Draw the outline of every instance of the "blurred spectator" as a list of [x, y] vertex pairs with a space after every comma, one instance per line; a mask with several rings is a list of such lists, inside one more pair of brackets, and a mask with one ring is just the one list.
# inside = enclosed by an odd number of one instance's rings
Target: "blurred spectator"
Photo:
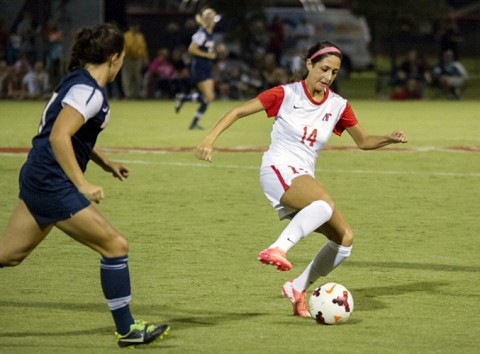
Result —
[[459, 60], [458, 49], [458, 44], [463, 40], [457, 24], [454, 18], [449, 18], [444, 31], [441, 35], [440, 42], [440, 60], [442, 60], [443, 54], [447, 51], [452, 51], [454, 60]]
[[13, 76], [15, 75], [13, 68], [8, 66], [6, 60], [1, 60], [0, 63], [0, 99], [13, 98], [13, 90], [14, 80]]
[[[212, 67], [212, 74], [215, 88], [215, 92], [218, 93], [219, 91], [219, 87], [224, 80], [227, 74], [227, 65], [228, 53], [226, 49], [225, 45], [221, 44], [216, 47], [217, 55]], [[224, 98], [226, 97], [221, 97]]]
[[403, 85], [395, 88], [393, 93], [391, 97], [391, 99], [396, 100], [404, 100], [421, 99], [422, 97], [420, 89], [417, 81], [413, 79], [407, 79]]
[[20, 98], [21, 90], [21, 85], [19, 82], [18, 77], [15, 72], [14, 68], [11, 66], [7, 66], [7, 67], [4, 79], [2, 81], [2, 94], [2, 98], [11, 99], [16, 99]]
[[426, 86], [431, 84], [432, 80], [430, 71], [430, 67], [424, 58], [420, 58], [416, 50], [412, 50], [408, 52], [407, 57], [394, 71], [392, 81], [393, 79], [394, 92], [399, 91], [412, 94], [415, 90], [421, 97]]
[[288, 75], [285, 69], [277, 65], [276, 59], [274, 53], [267, 53], [264, 58], [263, 67], [261, 73], [262, 73], [262, 77], [264, 89], [268, 89], [278, 85], [286, 84], [288, 81]]
[[302, 52], [307, 50], [311, 44], [312, 39], [315, 35], [315, 28], [306, 18], [302, 18], [301, 22], [296, 25], [294, 32], [294, 37], [296, 45], [295, 48], [298, 52]]
[[30, 64], [34, 63], [36, 58], [35, 47], [35, 28], [33, 22], [33, 18], [31, 13], [27, 11], [23, 15], [22, 19], [19, 23], [16, 32], [19, 37], [20, 42], [19, 47], [20, 54], [24, 54]]
[[128, 31], [125, 32], [125, 57], [123, 67], [121, 71], [122, 77], [122, 83], [124, 94], [127, 99], [137, 99], [141, 97], [141, 94], [143, 78], [142, 72], [144, 67], [148, 64], [148, 55], [146, 42], [143, 34], [141, 33], [138, 25], [131, 25]]
[[2, 18], [0, 18], [0, 60], [2, 60], [6, 59], [7, 53], [7, 47], [9, 39], [9, 33], [5, 20]]
[[19, 79], [19, 84], [20, 82], [19, 88], [21, 88], [21, 81], [26, 74], [30, 71], [32, 70], [32, 69], [25, 55], [20, 53], [17, 59], [13, 65], [16, 75]]
[[462, 99], [463, 97], [464, 90], [469, 79], [468, 73], [464, 66], [458, 61], [454, 59], [454, 53], [451, 51], [446, 51], [443, 55], [442, 62], [433, 68], [434, 79], [434, 83], [440, 88], [447, 98], [456, 99]]
[[174, 67], [175, 71], [175, 76], [172, 82], [173, 86], [172, 90], [177, 93], [181, 93], [186, 94], [190, 91], [191, 87], [190, 80], [190, 73], [189, 62], [190, 58], [184, 46], [178, 46], [173, 49], [171, 56], [171, 62]]
[[157, 55], [150, 64], [144, 78], [145, 98], [156, 98], [165, 97], [172, 98], [174, 94], [172, 85], [172, 81], [175, 76], [175, 69], [169, 58], [170, 53], [167, 48], [162, 48], [157, 51]]
[[284, 46], [284, 32], [283, 21], [278, 15], [273, 18], [271, 23], [268, 29], [270, 39], [268, 47], [268, 52], [274, 53], [278, 64], [280, 60], [283, 54]]
[[242, 59], [246, 61], [250, 65], [254, 67], [261, 67], [262, 59], [265, 54], [265, 48], [267, 48], [269, 41], [268, 34], [266, 30], [265, 22], [259, 19], [255, 19], [248, 22], [247, 26], [247, 30], [242, 47]]
[[32, 99], [47, 98], [51, 94], [49, 84], [49, 79], [47, 71], [45, 70], [43, 62], [37, 61], [34, 66], [34, 69], [29, 71], [22, 79], [22, 93], [20, 98], [28, 98]]
[[243, 100], [255, 96], [255, 93], [250, 94], [249, 76], [245, 75], [241, 67], [238, 63], [229, 66], [225, 72], [221, 82], [219, 83], [218, 87], [219, 99], [228, 99]]
[[46, 44], [46, 68], [49, 74], [50, 82], [54, 85], [56, 85], [63, 74], [62, 70], [63, 64], [63, 33], [59, 27], [57, 20], [53, 19], [48, 19], [46, 27], [44, 31], [44, 40]]

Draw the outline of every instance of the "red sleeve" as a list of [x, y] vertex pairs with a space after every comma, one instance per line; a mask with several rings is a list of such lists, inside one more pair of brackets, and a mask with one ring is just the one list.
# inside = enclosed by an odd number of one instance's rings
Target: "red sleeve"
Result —
[[282, 103], [285, 94], [283, 86], [277, 86], [260, 93], [257, 97], [260, 101], [264, 107], [268, 117], [275, 117], [278, 113]]
[[333, 133], [337, 134], [336, 135], [340, 136], [345, 129], [346, 128], [351, 127], [358, 124], [358, 121], [348, 101], [346, 105], [346, 106], [338, 122], [334, 128]]

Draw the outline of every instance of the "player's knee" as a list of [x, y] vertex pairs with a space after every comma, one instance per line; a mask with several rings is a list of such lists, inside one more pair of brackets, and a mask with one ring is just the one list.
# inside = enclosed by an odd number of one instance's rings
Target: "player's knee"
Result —
[[330, 200], [324, 200], [317, 200], [311, 203], [310, 205], [315, 205], [323, 211], [327, 213], [328, 219], [329, 221], [332, 216], [334, 211], [335, 206], [333, 200], [329, 199]]
[[354, 238], [353, 232], [349, 225], [347, 226], [344, 231], [341, 237], [341, 242], [340, 244], [347, 247], [352, 246]]
[[116, 257], [118, 256], [122, 256], [128, 254], [129, 248], [128, 242], [124, 237], [120, 236], [119, 236], [117, 237], [116, 237], [113, 243], [112, 248], [114, 252]]
[[20, 265], [26, 257], [26, 255], [22, 255], [18, 254], [20, 255], [15, 255], [7, 257], [1, 257], [0, 260], [0, 266], [5, 267], [12, 267]]
[[129, 248], [128, 241], [121, 235], [117, 232], [113, 232], [108, 238], [106, 238], [102, 244], [98, 245], [98, 250], [102, 257], [112, 258], [124, 256], [128, 254]]
[[215, 95], [213, 94], [209, 94], [211, 93], [204, 95], [204, 99], [207, 104], [213, 101], [215, 97]]

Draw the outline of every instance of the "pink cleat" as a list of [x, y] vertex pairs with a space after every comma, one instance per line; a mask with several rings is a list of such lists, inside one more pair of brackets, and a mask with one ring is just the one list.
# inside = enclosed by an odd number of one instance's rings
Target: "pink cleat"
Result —
[[293, 287], [293, 279], [285, 283], [282, 289], [282, 294], [286, 297], [292, 302], [293, 308], [293, 315], [303, 317], [312, 317], [307, 309], [306, 298], [306, 291], [298, 292]]
[[257, 259], [262, 263], [266, 265], [272, 265], [276, 267], [278, 271], [287, 271], [291, 269], [292, 265], [286, 258], [286, 253], [279, 248], [270, 248], [266, 249], [259, 253]]

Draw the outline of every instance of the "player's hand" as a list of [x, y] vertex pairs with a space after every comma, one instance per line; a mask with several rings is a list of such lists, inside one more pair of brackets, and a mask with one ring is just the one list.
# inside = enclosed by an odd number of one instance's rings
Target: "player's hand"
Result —
[[397, 130], [396, 130], [392, 132], [389, 137], [392, 143], [407, 143], [408, 141], [403, 131]]
[[212, 161], [213, 149], [213, 145], [205, 143], [203, 143], [196, 147], [196, 155], [198, 159], [207, 161], [211, 162]]
[[103, 198], [104, 200], [104, 195], [103, 188], [99, 186], [91, 184], [87, 182], [86, 183], [78, 188], [80, 193], [81, 193], [90, 201], [92, 201], [98, 204]]
[[112, 161], [108, 167], [108, 172], [112, 172], [113, 177], [117, 178], [122, 181], [127, 178], [128, 178], [129, 174], [129, 169], [123, 165], [119, 163], [113, 162]]

